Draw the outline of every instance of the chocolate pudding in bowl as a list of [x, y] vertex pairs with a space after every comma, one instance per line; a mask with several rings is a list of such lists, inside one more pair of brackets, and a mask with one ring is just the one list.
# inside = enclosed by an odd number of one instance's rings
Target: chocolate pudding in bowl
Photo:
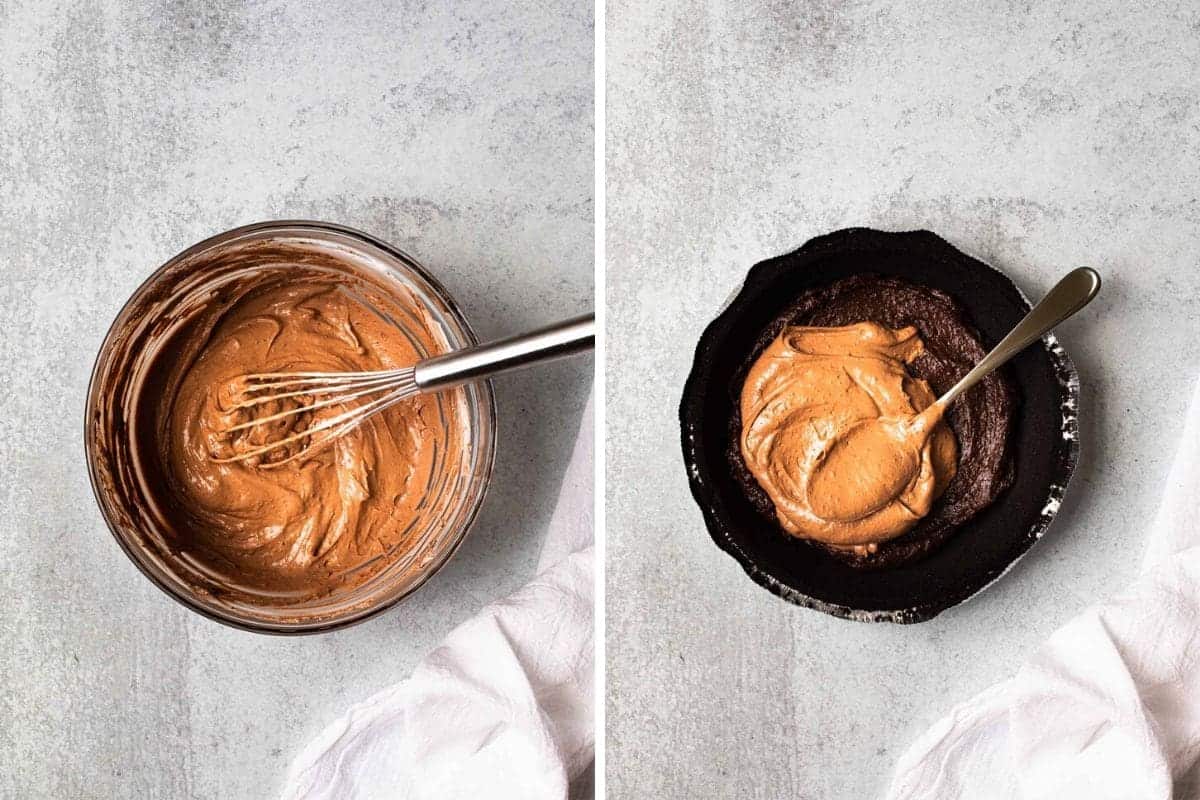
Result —
[[423, 584], [453, 554], [473, 520], [491, 477], [496, 417], [490, 385], [486, 381], [409, 399], [373, 416], [346, 434], [296, 457], [307, 441], [249, 460], [232, 460], [264, 442], [303, 431], [340, 407], [287, 416], [267, 425], [238, 429], [251, 413], [270, 414], [312, 402], [307, 396], [284, 399], [280, 408], [250, 409], [237, 407], [238, 378], [251, 373], [298, 371], [358, 371], [396, 368], [476, 343], [473, 333], [445, 291], [406, 254], [358, 232], [326, 223], [280, 222], [247, 226], [201, 242], [168, 262], [140, 287], [119, 315], [102, 346], [89, 390], [86, 435], [89, 467], [101, 511], [121, 546], [149, 578], [185, 605], [223, 622], [264, 632], [299, 633], [327, 630], [361, 620], [397, 602]]

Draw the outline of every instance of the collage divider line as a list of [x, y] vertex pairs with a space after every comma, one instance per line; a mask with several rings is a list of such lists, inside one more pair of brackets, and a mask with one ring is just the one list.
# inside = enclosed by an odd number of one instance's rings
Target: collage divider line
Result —
[[605, 229], [606, 207], [605, 184], [605, 0], [596, 0], [594, 14], [594, 193], [594, 300], [598, 331], [595, 344], [594, 423], [594, 592], [594, 629], [595, 651], [594, 676], [594, 720], [595, 740], [594, 763], [594, 798], [606, 797], [605, 742], [606, 721], [605, 572], [606, 553], [605, 520], [605, 447], [606, 413], [605, 390], [606, 336], [606, 254]]

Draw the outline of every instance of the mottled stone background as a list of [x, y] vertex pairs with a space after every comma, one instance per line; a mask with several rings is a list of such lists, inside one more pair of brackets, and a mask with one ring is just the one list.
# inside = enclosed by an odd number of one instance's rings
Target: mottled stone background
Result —
[[426, 650], [480, 605], [525, 583], [532, 571], [590, 383], [589, 358], [498, 380], [500, 439], [496, 479], [479, 522], [456, 559], [410, 602], [357, 628], [316, 638], [271, 638], [225, 629], [177, 606], [142, 577], [113, 542], [94, 505], [83, 460], [83, 395], [100, 340], [124, 300], [159, 263], [195, 241], [232, 226], [270, 218], [319, 218], [359, 227], [411, 252], [444, 281], [484, 338], [509, 333], [588, 310], [593, 305], [593, 11], [591, 3], [405, 2], [60, 2], [0, 0], [0, 731], [0, 798], [261, 798], [275, 795], [293, 754], [343, 708], [403, 676]]
[[[1087, 604], [1116, 590], [1134, 576], [1200, 362], [1200, 12], [1195, 3], [1019, 2], [609, 0], [607, 21], [608, 397], [608, 786], [610, 798], [862, 799], [877, 796], [895, 760], [915, 735], [958, 701], [1009, 675], [1045, 636]], [[1083, 458], [1056, 525], [1010, 575], [967, 605], [917, 627], [859, 625], [790, 606], [754, 584], [709, 539], [688, 493], [678, 445], [677, 403], [697, 336], [754, 262], [796, 247], [812, 236], [852, 224], [897, 229], [928, 228], [1008, 272], [1030, 295], [1040, 295], [1068, 268], [1091, 263], [1106, 279], [1098, 301], [1059, 331], [1083, 378]]]

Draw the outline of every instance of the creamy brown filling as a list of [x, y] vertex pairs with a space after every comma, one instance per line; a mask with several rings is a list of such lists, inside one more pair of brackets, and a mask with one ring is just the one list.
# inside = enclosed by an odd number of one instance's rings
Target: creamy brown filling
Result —
[[[897, 278], [872, 275], [858, 275], [799, 292], [761, 332], [730, 389], [736, 411], [728, 420], [729, 446], [726, 453], [733, 476], [756, 512], [777, 526], [779, 520], [775, 505], [746, 465], [741, 446], [743, 427], [739, 405], [745, 376], [761, 354], [789, 327], [846, 327], [868, 319], [894, 331], [915, 326], [923, 343], [923, 352], [904, 366], [909, 375], [927, 382], [936, 396], [948, 391], [986, 352], [978, 334], [966, 319], [964, 311], [951, 297], [937, 290]], [[924, 557], [951, 537], [958, 527], [987, 507], [1013, 482], [1013, 450], [1008, 440], [1018, 412], [1018, 393], [1003, 370], [993, 373], [950, 405], [945, 417], [958, 445], [957, 471], [928, 513], [903, 535], [875, 544], [846, 548], [806, 539], [845, 563], [862, 568], [889, 568]]]
[[909, 420], [937, 400], [926, 381], [911, 376], [905, 367], [925, 351], [915, 327], [893, 330], [871, 321], [840, 327], [786, 327], [749, 369], [741, 394], [741, 453], [750, 472], [773, 502], [779, 523], [790, 534], [839, 547], [868, 546], [895, 538], [912, 528], [931, 508], [956, 473], [957, 445], [949, 427], [941, 421], [916, 446], [910, 460], [902, 436], [887, 436], [888, 426], [877, 423]]
[[288, 371], [358, 371], [406, 367], [449, 348], [417, 299], [394, 289], [383, 293], [322, 253], [290, 250], [281, 266], [231, 270], [215, 289], [196, 292], [173, 306], [171, 315], [155, 321], [130, 379], [126, 419], [133, 445], [131, 469], [163, 545], [211, 586], [255, 603], [300, 602], [351, 589], [425, 542], [442, 496], [463, 471], [469, 433], [460, 390], [414, 398], [381, 412], [336, 440], [288, 463], [274, 463], [294, 453], [294, 447], [262, 460], [225, 462], [229, 456], [346, 409], [339, 405], [231, 434], [232, 425], [306, 399], [285, 400], [278, 408], [234, 409], [236, 379], [249, 373]]
[[[234, 565], [241, 576], [262, 583], [306, 582], [313, 564], [322, 561], [327, 571], [342, 572], [389, 551], [414, 516], [431, 478], [436, 441], [440, 436], [431, 399], [418, 397], [374, 417], [310, 456], [272, 468], [253, 462], [222, 462], [217, 460], [285, 432], [270, 426], [229, 434], [229, 428], [249, 412], [229, 410], [229, 385], [237, 378], [251, 372], [376, 370], [411, 365], [420, 359], [412, 341], [335, 283], [312, 276], [298, 282], [243, 286], [207, 311], [204, 321], [192, 327], [201, 337], [185, 343], [195, 357], [174, 365], [166, 381], [174, 390], [158, 400], [157, 417], [165, 422], [165, 441], [159, 443], [172, 501], [207, 550]], [[299, 429], [317, 421], [306, 416], [293, 416], [278, 424]], [[431, 335], [424, 345], [434, 346]]]

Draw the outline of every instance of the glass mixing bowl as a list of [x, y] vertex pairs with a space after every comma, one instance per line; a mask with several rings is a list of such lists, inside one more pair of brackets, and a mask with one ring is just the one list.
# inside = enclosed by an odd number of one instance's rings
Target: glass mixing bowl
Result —
[[[275, 244], [319, 249], [345, 262], [370, 279], [372, 289], [415, 299], [447, 351], [475, 345], [474, 333], [447, 291], [407, 254], [366, 234], [335, 224], [306, 221], [280, 221], [254, 224], [223, 233], [192, 246], [160, 267], [140, 286], [118, 314], [101, 347], [89, 385], [86, 409], [85, 442], [90, 479], [103, 516], [119, 545], [142, 572], [169, 595], [194, 611], [232, 626], [265, 633], [290, 634], [322, 632], [353, 624], [391, 607], [418, 589], [447, 562], [462, 542], [479, 509], [491, 479], [495, 451], [496, 409], [490, 382], [480, 381], [438, 395], [439, 410], [465, 421], [464, 453], [438, 453], [439, 463], [411, 537], [384, 557], [390, 562], [363, 583], [341, 592], [305, 601], [251, 602], [228, 591], [190, 563], [182, 549], [163, 534], [144, 486], [133, 477], [137, 449], [123, 415], [126, 407], [136, 402], [137, 372], [146, 369], [146, 353], [153, 350], [171, 315], [189, 301], [218, 290], [231, 271], [213, 257]], [[403, 329], [404, 319], [388, 318]]]

